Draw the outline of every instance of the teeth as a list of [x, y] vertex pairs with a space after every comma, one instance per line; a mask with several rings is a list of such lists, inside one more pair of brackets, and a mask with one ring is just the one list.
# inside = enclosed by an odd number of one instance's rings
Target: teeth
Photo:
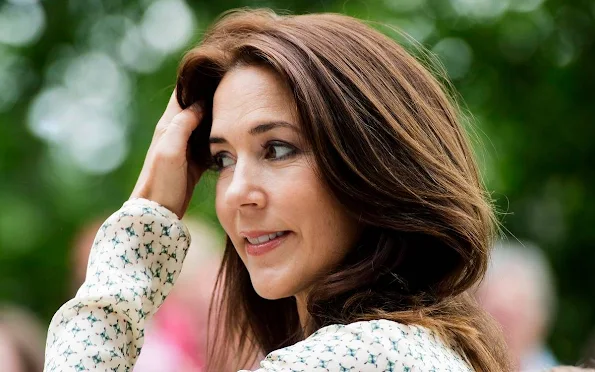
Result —
[[285, 233], [282, 231], [274, 233], [273, 233], [266, 235], [260, 236], [256, 238], [246, 238], [249, 242], [251, 244], [261, 244], [269, 241], [270, 240], [274, 239], [279, 236], [283, 235]]

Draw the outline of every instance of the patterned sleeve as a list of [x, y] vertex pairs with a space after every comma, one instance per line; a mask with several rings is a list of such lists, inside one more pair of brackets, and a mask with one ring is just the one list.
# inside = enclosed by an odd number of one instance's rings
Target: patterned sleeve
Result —
[[424, 328], [412, 325], [410, 326], [385, 320], [373, 320], [353, 323], [346, 325], [332, 325], [320, 329], [305, 340], [288, 347], [271, 352], [260, 364], [260, 369], [253, 372], [286, 372], [333, 371], [344, 372], [367, 371], [406, 372], [410, 371], [429, 372], [471, 372], [471, 368], [455, 351], [448, 347], [444, 343], [435, 333]]
[[174, 213], [154, 202], [144, 199], [133, 199], [126, 202], [121, 209], [106, 220], [98, 232], [91, 251], [86, 279], [74, 298], [63, 305], [54, 316], [49, 327], [44, 371], [131, 371], [143, 345], [145, 321], [155, 313], [170, 291], [179, 273], [190, 242], [190, 237], [187, 229]]
[[260, 364], [260, 369], [253, 372], [303, 372], [315, 370], [332, 371], [367, 371], [386, 370], [393, 371], [394, 363], [390, 364], [382, 356], [386, 355], [385, 348], [379, 338], [372, 340], [372, 334], [361, 328], [362, 323], [358, 325], [350, 326], [335, 325], [324, 328], [315, 333], [305, 340], [288, 347], [271, 352]]

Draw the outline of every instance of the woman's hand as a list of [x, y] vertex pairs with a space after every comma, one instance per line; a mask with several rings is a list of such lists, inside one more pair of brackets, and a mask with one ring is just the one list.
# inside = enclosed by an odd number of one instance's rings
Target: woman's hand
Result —
[[183, 110], [179, 107], [174, 90], [163, 115], [157, 125], [140, 175], [130, 198], [145, 198], [156, 202], [164, 206], [173, 212], [181, 219], [184, 214], [190, 201], [194, 189], [203, 171], [191, 160], [188, 144], [189, 138], [193, 131], [198, 125], [203, 116], [202, 109], [196, 104]]

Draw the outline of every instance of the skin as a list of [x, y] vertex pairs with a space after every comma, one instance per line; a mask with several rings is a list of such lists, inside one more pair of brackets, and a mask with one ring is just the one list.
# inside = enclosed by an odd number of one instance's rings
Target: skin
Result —
[[200, 178], [203, 170], [188, 157], [188, 143], [191, 133], [198, 125], [203, 116], [202, 109], [199, 105], [194, 105], [182, 111], [176, 99], [176, 92], [174, 91], [171, 96], [165, 111], [157, 125], [139, 177], [130, 198], [143, 198], [154, 201], [164, 206], [173, 212], [180, 218], [185, 214], [194, 189]]
[[[219, 175], [216, 191], [216, 209], [219, 220], [249, 272], [254, 289], [262, 298], [275, 299], [296, 296], [303, 316], [305, 295], [319, 276], [338, 264], [345, 256], [357, 237], [358, 230], [356, 222], [349, 217], [316, 175], [311, 152], [302, 140], [291, 93], [282, 80], [271, 70], [261, 67], [238, 67], [224, 76], [214, 96], [211, 152], [219, 168]], [[265, 254], [257, 256], [248, 254], [246, 235], [255, 232], [288, 232], [280, 246]], [[284, 122], [283, 126], [266, 126], [272, 122]], [[261, 128], [262, 133], [254, 133], [254, 128]]]
[[[296, 296], [301, 321], [306, 322], [305, 299], [308, 291], [320, 276], [342, 260], [359, 235], [358, 223], [350, 218], [317, 177], [311, 155], [300, 137], [300, 124], [296, 119], [294, 102], [290, 91], [274, 73], [264, 67], [239, 67], [227, 73], [218, 87], [214, 97], [211, 139], [218, 138], [211, 146], [211, 151], [221, 169], [217, 184], [216, 209], [220, 221], [248, 270], [256, 292], [264, 298], [273, 299]], [[164, 113], [157, 126], [139, 178], [131, 196], [152, 200], [168, 208], [182, 218], [202, 172], [187, 156], [187, 145], [190, 135], [202, 118], [202, 110], [196, 105], [184, 110], [179, 107], [174, 92]], [[253, 231], [286, 231], [287, 235], [277, 248], [261, 256], [247, 255], [245, 233]], [[256, 135], [250, 134], [252, 128], [273, 121], [284, 121], [286, 126], [270, 128]]]

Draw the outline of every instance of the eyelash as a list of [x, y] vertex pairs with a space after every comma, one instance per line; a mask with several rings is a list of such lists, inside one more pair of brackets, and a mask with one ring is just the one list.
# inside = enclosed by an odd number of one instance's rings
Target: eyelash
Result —
[[[297, 155], [299, 152], [298, 148], [288, 143], [281, 141], [276, 140], [274, 141], [270, 141], [266, 143], [261, 146], [265, 151], [265, 159], [275, 161], [279, 161], [291, 158]], [[222, 151], [212, 156], [210, 168], [215, 171], [219, 172], [223, 170], [229, 166], [223, 166], [222, 163], [223, 158], [229, 153], [226, 151]], [[284, 147], [289, 149], [289, 152], [287, 154], [274, 158], [267, 158], [266, 155], [267, 151], [275, 147]]]

